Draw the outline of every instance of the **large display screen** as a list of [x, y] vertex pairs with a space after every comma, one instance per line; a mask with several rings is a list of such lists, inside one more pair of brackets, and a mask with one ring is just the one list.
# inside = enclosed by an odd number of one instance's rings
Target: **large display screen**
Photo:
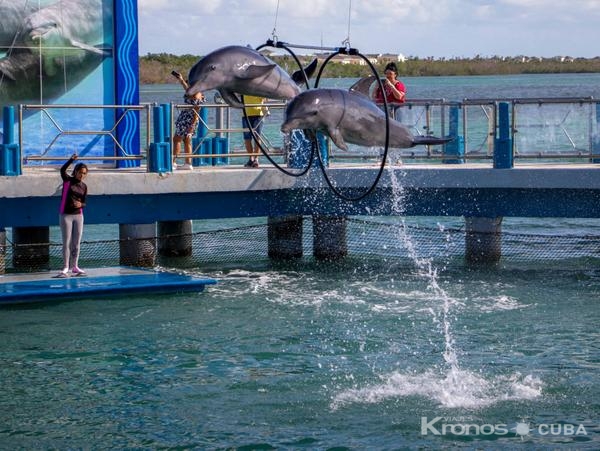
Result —
[[51, 162], [42, 158], [61, 157], [74, 153], [90, 156], [114, 154], [114, 139], [109, 135], [101, 133], [111, 129], [115, 121], [115, 110], [108, 108], [71, 108], [66, 106], [99, 105], [111, 105], [115, 104], [114, 11], [113, 0], [0, 0], [0, 106], [24, 104], [23, 114], [22, 152], [24, 156], [43, 157], [38, 161]]

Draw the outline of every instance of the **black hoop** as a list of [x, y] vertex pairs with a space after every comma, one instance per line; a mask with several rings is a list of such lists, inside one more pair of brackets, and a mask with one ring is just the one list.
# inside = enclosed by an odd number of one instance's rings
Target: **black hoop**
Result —
[[[306, 174], [311, 168], [314, 157], [315, 148], [311, 145], [311, 152], [307, 167], [298, 172], [292, 172], [275, 162], [271, 156], [267, 152], [259, 136], [250, 122], [247, 115], [245, 106], [243, 109], [243, 114], [254, 141], [268, 161], [279, 170], [286, 175], [294, 177], [300, 177]], [[307, 89], [310, 89], [309, 81], [300, 61], [293, 51], [282, 43], [276, 43], [270, 40], [269, 40], [264, 44], [260, 45], [255, 49], [258, 51], [266, 47], [284, 48], [294, 59], [303, 75]]]
[[371, 193], [375, 188], [379, 182], [385, 168], [389, 146], [389, 117], [387, 113], [388, 109], [388, 104], [382, 82], [377, 71], [368, 58], [355, 49], [351, 49], [339, 48], [338, 51], [330, 55], [323, 63], [318, 73], [315, 83], [315, 89], [317, 88], [324, 69], [331, 59], [340, 54], [347, 54], [359, 56], [367, 63], [378, 82], [380, 90], [383, 94], [386, 125], [385, 146], [381, 164], [377, 175], [372, 185], [362, 194], [357, 197], [351, 197], [347, 196], [337, 189], [332, 183], [326, 171], [318, 141], [315, 139], [314, 145], [317, 149], [317, 155], [319, 159], [322, 170], [323, 176], [327, 184], [336, 195], [346, 201], [360, 201]]
[[[260, 140], [258, 135], [250, 123], [245, 108], [243, 108], [243, 113], [250, 131], [255, 142], [269, 162], [283, 173], [290, 176], [299, 177], [307, 173], [310, 169], [313, 163], [315, 153], [317, 154], [321, 167], [321, 171], [326, 182], [335, 195], [346, 201], [359, 201], [371, 194], [379, 182], [384, 171], [389, 149], [389, 128], [388, 104], [384, 89], [383, 84], [376, 69], [368, 58], [362, 54], [357, 49], [349, 48], [338, 48], [336, 52], [332, 53], [323, 63], [320, 68], [315, 83], [315, 88], [317, 88], [324, 69], [331, 59], [340, 54], [346, 54], [358, 56], [368, 65], [377, 80], [380, 89], [383, 94], [383, 100], [386, 124], [385, 141], [384, 151], [381, 164], [377, 175], [372, 185], [363, 193], [357, 197], [351, 197], [344, 194], [335, 187], [327, 174], [316, 133], [312, 134], [306, 137], [312, 142], [310, 155], [307, 167], [299, 172], [291, 172], [276, 163], [267, 152]], [[272, 40], [268, 40], [265, 44], [260, 45], [255, 49], [258, 51], [266, 47], [284, 48], [294, 59], [299, 68], [302, 72], [307, 89], [310, 89], [309, 81], [300, 61], [292, 50], [282, 42], [275, 42]]]

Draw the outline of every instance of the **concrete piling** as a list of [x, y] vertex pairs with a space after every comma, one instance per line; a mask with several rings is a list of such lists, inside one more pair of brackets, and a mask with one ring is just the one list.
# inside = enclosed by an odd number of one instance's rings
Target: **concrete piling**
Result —
[[158, 243], [159, 255], [163, 257], [187, 257], [191, 256], [193, 252], [192, 233], [193, 224], [191, 220], [186, 220], [182, 221], [164, 221], [158, 222]]
[[465, 258], [468, 263], [497, 263], [501, 257], [501, 246], [502, 242], [501, 231], [502, 217], [491, 218], [471, 217], [465, 218], [466, 227], [465, 244]]
[[268, 256], [273, 259], [278, 260], [285, 260], [301, 258], [303, 254], [303, 216], [285, 216], [283, 217], [268, 217]]
[[14, 227], [12, 231], [14, 247], [13, 254], [13, 265], [15, 269], [26, 271], [33, 271], [48, 270], [50, 260], [49, 237], [49, 227], [43, 226], [41, 227]]
[[119, 227], [120, 264], [127, 266], [153, 267], [156, 263], [156, 223], [149, 224], [120, 224]]
[[337, 260], [347, 256], [348, 252], [346, 228], [346, 218], [333, 216], [313, 216], [313, 253], [314, 257], [320, 260]]

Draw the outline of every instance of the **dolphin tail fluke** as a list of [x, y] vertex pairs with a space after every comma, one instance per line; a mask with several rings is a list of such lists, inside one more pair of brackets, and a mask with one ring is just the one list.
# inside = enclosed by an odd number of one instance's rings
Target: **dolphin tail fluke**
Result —
[[414, 136], [412, 146], [421, 145], [440, 145], [444, 144], [453, 140], [453, 138], [440, 138], [432, 136]]
[[318, 60], [315, 58], [312, 62], [303, 69], [295, 72], [291, 75], [292, 80], [298, 84], [302, 84], [306, 81], [304, 75], [306, 73], [306, 79], [309, 79], [315, 74], [318, 63]]

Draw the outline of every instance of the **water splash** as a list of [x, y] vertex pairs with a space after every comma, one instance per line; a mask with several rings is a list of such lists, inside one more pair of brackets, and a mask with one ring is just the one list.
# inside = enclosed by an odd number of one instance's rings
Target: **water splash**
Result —
[[[350, 403], [376, 403], [392, 398], [412, 396], [420, 396], [425, 397], [443, 406], [451, 408], [481, 408], [505, 400], [520, 400], [533, 399], [541, 395], [542, 383], [540, 379], [530, 375], [523, 376], [518, 373], [487, 378], [480, 374], [460, 367], [456, 345], [452, 332], [451, 313], [463, 303], [450, 296], [439, 283], [438, 271], [431, 258], [424, 258], [420, 256], [403, 217], [405, 210], [405, 193], [404, 188], [394, 170], [389, 171], [393, 195], [392, 204], [392, 212], [402, 219], [397, 229], [398, 239], [406, 249], [417, 270], [417, 275], [426, 281], [428, 290], [436, 301], [441, 301], [440, 308], [429, 308], [435, 322], [440, 325], [444, 340], [443, 367], [419, 373], [408, 374], [397, 372], [382, 377], [382, 383], [362, 388], [352, 388], [335, 395], [330, 406], [334, 410]], [[522, 308], [519, 303], [507, 297], [500, 297], [495, 308], [505, 309]]]
[[439, 405], [450, 408], [465, 408], [476, 409], [485, 407], [501, 401], [513, 401], [534, 399], [541, 395], [542, 383], [540, 379], [530, 375], [524, 376], [520, 373], [516, 373], [506, 376], [499, 376], [489, 379], [470, 371], [454, 368], [446, 373], [437, 373], [431, 370], [417, 374], [405, 374], [397, 372], [384, 377], [381, 383], [363, 388], [346, 390], [336, 395], [329, 406], [335, 410], [352, 403], [373, 404], [401, 397], [420, 396], [431, 400]]
[[441, 308], [441, 312], [431, 311], [434, 315], [434, 319], [440, 323], [443, 331], [445, 348], [442, 355], [446, 363], [450, 365], [451, 371], [458, 371], [459, 367], [457, 354], [454, 346], [455, 344], [451, 331], [450, 311], [455, 306], [460, 305], [459, 301], [450, 297], [446, 291], [440, 286], [437, 268], [434, 265], [431, 258], [426, 258], [420, 257], [413, 240], [411, 238], [404, 218], [405, 206], [405, 190], [395, 171], [391, 168], [388, 172], [390, 176], [393, 196], [392, 201], [392, 212], [401, 218], [398, 229], [398, 237], [401, 241], [407, 250], [409, 258], [414, 262], [419, 276], [428, 282], [428, 288], [436, 298], [442, 301]]

